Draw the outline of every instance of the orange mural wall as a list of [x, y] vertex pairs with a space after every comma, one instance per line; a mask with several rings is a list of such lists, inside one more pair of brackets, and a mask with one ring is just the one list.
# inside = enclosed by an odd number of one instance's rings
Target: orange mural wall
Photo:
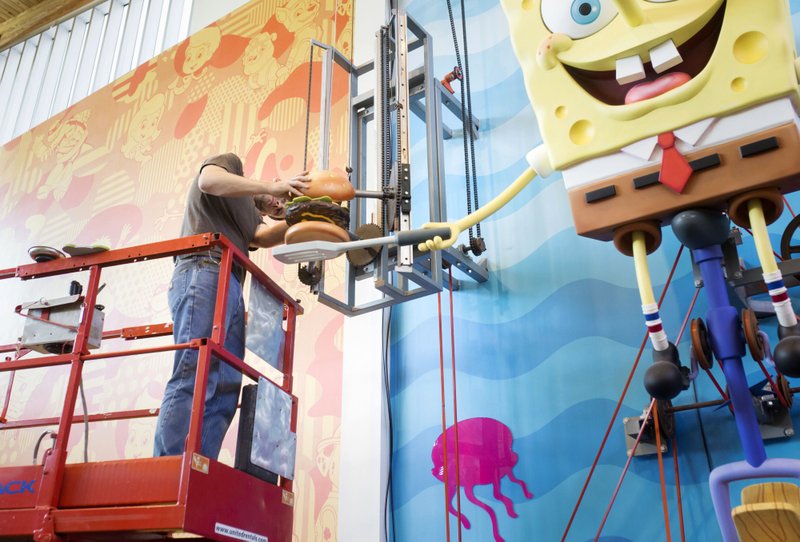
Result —
[[[0, 151], [0, 269], [28, 263], [27, 249], [32, 245], [105, 244], [117, 248], [178, 237], [186, 192], [204, 157], [231, 150], [242, 156], [246, 175], [258, 180], [290, 176], [303, 170], [307, 139], [308, 168], [313, 168], [319, 145], [319, 59], [315, 56], [309, 67], [310, 39], [332, 44], [349, 58], [352, 44], [352, 0], [254, 0], [53, 118], [4, 145]], [[298, 541], [334, 541], [337, 535], [342, 316], [317, 304], [297, 278], [297, 266], [283, 266], [261, 251], [252, 254], [253, 259], [286, 290], [302, 301], [306, 313], [298, 319], [294, 393], [300, 400], [294, 538]], [[89, 414], [157, 407], [172, 365], [171, 356], [162, 354], [85, 364], [84, 383]], [[171, 261], [161, 260], [112, 268], [102, 276], [106, 286], [98, 300], [106, 306], [106, 329], [170, 321], [165, 294], [171, 274]], [[67, 372], [59, 368], [17, 373], [8, 410], [8, 421], [54, 416], [61, 411]], [[90, 425], [88, 451], [89, 461], [151, 456], [155, 417], [98, 423]], [[14, 313], [14, 307], [26, 301], [66, 295], [70, 278], [85, 282], [85, 274], [32, 281], [0, 280], [0, 345], [17, 342], [24, 320]], [[330, 164], [345, 166], [348, 154], [348, 79], [343, 72], [334, 74]], [[35, 444], [45, 428], [3, 431], [0, 423], [0, 465], [30, 465]], [[70, 438], [69, 462], [83, 460], [85, 434], [82, 424], [75, 425]], [[221, 460], [232, 465], [237, 422], [227, 434]], [[332, 267], [326, 276], [326, 288], [333, 291], [342, 281], [342, 270]], [[0, 402], [8, 386], [8, 373], [0, 374]], [[313, 79], [311, 101], [307, 100], [309, 68]], [[305, 130], [307, 108], [310, 112], [308, 135]], [[251, 359], [262, 371], [267, 365]]]

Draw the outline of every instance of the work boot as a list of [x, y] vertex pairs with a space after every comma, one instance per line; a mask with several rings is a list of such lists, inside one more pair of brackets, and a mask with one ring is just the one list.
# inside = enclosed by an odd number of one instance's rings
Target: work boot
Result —
[[645, 388], [652, 397], [661, 400], [672, 400], [682, 391], [689, 388], [689, 372], [688, 368], [681, 366], [677, 349], [674, 344], [670, 342], [668, 348], [662, 351], [653, 350], [653, 364], [647, 369], [644, 379]]
[[773, 358], [776, 368], [782, 373], [787, 376], [795, 378], [800, 377], [800, 323], [790, 327], [778, 325], [778, 331], [779, 341], [773, 351]]

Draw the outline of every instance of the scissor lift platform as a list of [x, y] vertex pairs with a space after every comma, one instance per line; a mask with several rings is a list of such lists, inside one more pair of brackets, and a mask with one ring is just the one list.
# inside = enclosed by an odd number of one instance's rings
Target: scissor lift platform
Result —
[[[220, 234], [204, 234], [180, 239], [0, 270], [0, 279], [19, 278], [24, 280], [89, 270], [88, 287], [82, 302], [84, 307], [95, 307], [102, 268], [218, 248], [222, 251], [212, 337], [192, 339], [189, 343], [90, 353], [87, 342], [94, 311], [82, 310], [70, 353], [20, 359], [27, 351], [19, 345], [0, 346], [0, 352], [17, 351], [17, 358], [0, 362], [0, 373], [12, 374], [0, 418], [0, 430], [57, 426], [52, 449], [46, 451], [41, 465], [0, 467], [0, 541], [69, 542], [163, 540], [185, 539], [222, 541], [289, 542], [292, 537], [294, 498], [291, 479], [281, 477], [274, 484], [199, 454], [205, 393], [195, 393], [184, 454], [175, 456], [66, 464], [67, 448], [71, 426], [84, 421], [84, 417], [74, 414], [84, 364], [96, 361], [193, 348], [199, 352], [194, 389], [205, 389], [212, 356], [239, 369], [244, 376], [254, 380], [265, 379], [291, 397], [290, 430], [296, 432], [298, 399], [291, 395], [293, 367], [295, 320], [303, 308]], [[281, 364], [283, 382], [278, 385], [224, 349], [225, 305], [233, 263], [245, 269], [282, 307], [285, 326]], [[69, 378], [60, 417], [28, 420], [5, 420], [15, 371], [54, 366], [69, 366]], [[103, 332], [103, 339], [135, 340], [171, 334], [169, 323]], [[87, 422], [127, 419], [156, 415], [157, 409], [86, 414]]]
[[[165, 540], [179, 538], [210, 540], [250, 539], [255, 540], [287, 540], [291, 538], [293, 493], [218, 462], [194, 454], [195, 461], [184, 461], [185, 455], [154, 458], [71, 464], [65, 465], [63, 482], [57, 506], [49, 512], [53, 531], [65, 541]], [[41, 511], [36, 508], [36, 492], [24, 490], [18, 494], [0, 494], [0, 533], [4, 536], [31, 540], [41, 525]], [[43, 466], [0, 467], [0, 480], [29, 482], [41, 479]], [[40, 540], [48, 540], [43, 531]], [[234, 537], [224, 536], [232, 530]]]

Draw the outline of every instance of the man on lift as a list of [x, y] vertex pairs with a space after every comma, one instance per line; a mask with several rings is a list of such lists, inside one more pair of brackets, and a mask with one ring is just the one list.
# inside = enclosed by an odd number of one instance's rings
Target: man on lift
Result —
[[[306, 171], [290, 179], [266, 182], [244, 178], [242, 160], [235, 154], [227, 153], [210, 158], [204, 161], [188, 192], [181, 233], [186, 236], [209, 232], [218, 232], [224, 235], [245, 255], [250, 247], [268, 248], [282, 243], [287, 226], [283, 218], [285, 201], [303, 195], [310, 181]], [[178, 256], [168, 294], [168, 301], [174, 324], [173, 334], [176, 344], [188, 342], [192, 339], [211, 336], [221, 253], [218, 248], [204, 253]], [[195, 349], [182, 349], [175, 352], [173, 372], [166, 386], [156, 426], [154, 456], [178, 455], [183, 452], [189, 425], [198, 355]], [[200, 447], [200, 453], [206, 457], [217, 458], [225, 435], [236, 410], [243, 375], [235, 368], [214, 358], [210, 368], [205, 397], [205, 406]], [[245, 275], [244, 269], [234, 263], [227, 300], [224, 348], [239, 358], [244, 358], [245, 340], [245, 311], [242, 293], [242, 285]], [[278, 221], [270, 225], [263, 223], [264, 215]]]

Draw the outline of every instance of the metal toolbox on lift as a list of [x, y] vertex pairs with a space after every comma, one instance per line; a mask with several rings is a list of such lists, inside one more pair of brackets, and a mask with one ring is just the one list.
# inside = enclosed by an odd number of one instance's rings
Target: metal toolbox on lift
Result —
[[[65, 297], [47, 300], [43, 299], [21, 305], [17, 309], [26, 319], [21, 342], [23, 347], [45, 354], [59, 354], [71, 352], [83, 314], [84, 306], [84, 295], [76, 294]], [[95, 306], [87, 345], [91, 349], [98, 348], [101, 344], [104, 320], [104, 313], [101, 306]]]

